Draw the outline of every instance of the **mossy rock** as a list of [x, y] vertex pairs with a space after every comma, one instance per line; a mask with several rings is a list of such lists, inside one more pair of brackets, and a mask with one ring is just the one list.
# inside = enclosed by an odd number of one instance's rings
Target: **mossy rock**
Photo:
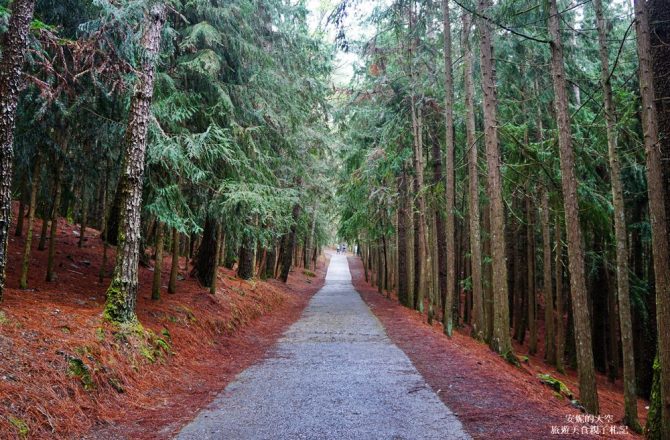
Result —
[[168, 341], [171, 341], [171, 336], [168, 329], [167, 328], [163, 328], [161, 331], [161, 335]]
[[543, 384], [547, 385], [551, 388], [556, 392], [572, 400], [574, 397], [574, 395], [570, 389], [561, 381], [555, 378], [549, 374], [538, 374], [538, 377]]
[[513, 365], [517, 367], [521, 367], [521, 364], [519, 360], [512, 350], [509, 351], [501, 355], [506, 361]]
[[156, 359], [156, 351], [152, 346], [148, 345], [143, 345], [140, 349], [140, 353], [145, 359], [151, 363], [155, 363]]
[[316, 277], [316, 275], [313, 271], [309, 270], [303, 270], [303, 274], [308, 277]]
[[107, 380], [110, 385], [116, 391], [120, 394], [125, 392], [125, 390], [121, 382], [121, 381], [114, 377], [109, 377]]
[[8, 420], [15, 428], [20, 439], [24, 439], [28, 437], [30, 430], [26, 422], [22, 419], [11, 416], [9, 416]]
[[193, 323], [197, 322], [197, 319], [194, 313], [191, 309], [186, 306], [182, 305], [180, 305], [175, 308], [175, 311], [179, 312], [184, 314], [186, 318], [189, 322]]
[[87, 392], [95, 388], [95, 385], [92, 379], [89, 369], [81, 359], [74, 357], [69, 357], [68, 362], [68, 373], [70, 376], [79, 378], [80, 381], [83, 387]]
[[172, 351], [169, 343], [165, 340], [161, 338], [156, 338], [155, 342], [155, 346], [158, 350], [162, 350], [167, 354], [172, 354]]

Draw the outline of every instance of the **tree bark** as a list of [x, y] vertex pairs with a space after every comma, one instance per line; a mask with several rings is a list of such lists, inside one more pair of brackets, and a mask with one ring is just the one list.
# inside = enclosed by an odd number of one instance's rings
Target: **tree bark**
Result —
[[[511, 242], [514, 250], [513, 267], [513, 280], [511, 292], [512, 292], [514, 308], [513, 311], [514, 337], [522, 346], [525, 340], [527, 325], [527, 290], [525, 284], [527, 275], [524, 269], [527, 256], [525, 253], [526, 247], [526, 234], [520, 219], [513, 222], [514, 230], [511, 236]], [[525, 207], [519, 206], [521, 202], [519, 197], [514, 197], [513, 206], [513, 211], [525, 212]]]
[[101, 264], [98, 275], [99, 282], [102, 283], [105, 275], [107, 263], [108, 244], [107, 237], [108, 229], [106, 228], [107, 220], [107, 207], [108, 189], [107, 184], [109, 173], [109, 168], [107, 164], [102, 182], [101, 183], [102, 187], [101, 208], [101, 220], [100, 237], [103, 242], [103, 252]]
[[243, 238], [241, 247], [240, 248], [239, 261], [237, 275], [239, 278], [247, 280], [253, 278], [254, 274], [254, 266], [253, 262], [254, 252], [254, 239], [250, 236]]
[[155, 63], [159, 53], [162, 30], [167, 16], [167, 3], [155, 1], [147, 12], [141, 44], [144, 52], [131, 104], [129, 120], [126, 133], [124, 158], [120, 186], [123, 201], [120, 215], [116, 263], [113, 278], [107, 292], [107, 298], [104, 313], [105, 319], [117, 323], [132, 323], [138, 321], [135, 310], [138, 290], [138, 275], [142, 187], [147, 139], [147, 134], [150, 118], [155, 68]]
[[176, 293], [176, 286], [177, 278], [179, 270], [179, 261], [180, 239], [180, 234], [177, 228], [172, 228], [172, 253], [171, 266], [170, 277], [168, 287], [168, 293], [172, 294]]
[[424, 183], [423, 174], [423, 149], [421, 116], [414, 96], [412, 96], [412, 113], [414, 132], [414, 192], [416, 205], [414, 212], [414, 232], [416, 238], [414, 244], [415, 255], [414, 258], [414, 269], [415, 273], [414, 284], [414, 309], [422, 313], [424, 308], [424, 296], [426, 288], [426, 268], [429, 267], [426, 249], [426, 217], [425, 198], [423, 194]]
[[[661, 421], [660, 434], [661, 438], [670, 438], [670, 331], [670, 263], [670, 239], [667, 227], [668, 223], [665, 191], [661, 150], [658, 145], [660, 140], [657, 110], [655, 100], [658, 96], [655, 91], [653, 64], [651, 56], [652, 52], [648, 3], [643, 0], [634, 0], [635, 7], [640, 90], [642, 109], [643, 136], [646, 154], [647, 182], [649, 202], [649, 214], [651, 226], [653, 262], [655, 283], [657, 315], [659, 382], [660, 391], [656, 396], [661, 409]], [[653, 2], [654, 10], [654, 18], [663, 18], [667, 13], [668, 4]], [[665, 24], [655, 26], [655, 34], [653, 38], [657, 39], [667, 35], [667, 31], [662, 31]], [[659, 72], [659, 76], [666, 76], [667, 72]], [[663, 133], [663, 138], [667, 137], [670, 133]], [[663, 143], [669, 142], [664, 138]]]
[[41, 172], [41, 156], [38, 154], [35, 160], [32, 172], [32, 176], [30, 195], [30, 203], [28, 215], [27, 229], [22, 262], [22, 268], [19, 285], [20, 289], [26, 289], [28, 285], [27, 281], [31, 257], [31, 250], [33, 234], [33, 227], [37, 204], [37, 197], [39, 189], [39, 185]]
[[446, 162], [445, 200], [446, 218], [446, 248], [447, 260], [446, 269], [447, 273], [446, 286], [446, 295], [443, 314], [443, 330], [450, 337], [453, 332], [453, 316], [452, 312], [456, 290], [456, 254], [455, 231], [455, 215], [454, 211], [455, 197], [455, 168], [454, 164], [455, 152], [453, 106], [454, 102], [452, 63], [450, 13], [448, 0], [442, 0], [443, 26], [443, 35], [445, 75], [444, 81], [445, 87], [445, 130]]
[[528, 310], [529, 342], [529, 354], [533, 355], [537, 353], [537, 333], [536, 310], [535, 271], [535, 220], [534, 209], [530, 195], [526, 195], [526, 208], [527, 222], [526, 229], [527, 255], [526, 259], [527, 273], [527, 279], [526, 286], [528, 301]]
[[48, 254], [46, 274], [46, 281], [50, 282], [55, 280], [54, 266], [56, 239], [57, 239], [58, 219], [61, 204], [62, 192], [62, 182], [66, 155], [67, 155], [69, 144], [69, 140], [64, 140], [62, 144], [62, 150], [63, 157], [59, 158], [56, 173], [54, 180], [54, 196], [51, 214], [51, 219], [50, 236], [48, 248]]
[[192, 234], [186, 234], [186, 240], [184, 246], [185, 261], [184, 270], [188, 271], [189, 267], [189, 263], [192, 257]]
[[[484, 129], [488, 172], [487, 176], [490, 196], [491, 249], [492, 259], [493, 321], [493, 330], [490, 344], [493, 350], [506, 356], [513, 356], [509, 330], [509, 310], [507, 273], [505, 259], [505, 221], [502, 190], [501, 163], [501, 157], [497, 129], [497, 98], [495, 73], [491, 35], [491, 26], [489, 22], [481, 18], [477, 21], [480, 32], [480, 43], [482, 79], [482, 86], [484, 97]], [[478, 7], [480, 14], [485, 15], [491, 4], [491, 0], [480, 0]]]
[[562, 185], [565, 210], [572, 305], [576, 343], [580, 394], [581, 403], [589, 413], [596, 415], [599, 411], [592, 347], [592, 341], [584, 269], [584, 255], [577, 194], [578, 183], [575, 172], [575, 161], [571, 138], [571, 126], [569, 114], [563, 53], [559, 24], [560, 20], [556, 0], [550, 0], [548, 26], [551, 42], [551, 52], [552, 58], [551, 67], [553, 80], [558, 133]]
[[88, 212], [89, 200], [86, 194], [86, 189], [85, 185], [82, 185], [82, 195], [81, 193], [82, 200], [81, 215], [80, 232], [80, 236], [78, 242], [78, 247], [82, 248], [85, 238], [86, 231], [88, 218]]
[[484, 301], [482, 283], [482, 268], [481, 235], [479, 197], [478, 154], [478, 148], [476, 138], [474, 98], [473, 65], [473, 53], [470, 44], [471, 17], [470, 13], [463, 13], [462, 18], [462, 25], [463, 69], [465, 104], [466, 148], [468, 152], [469, 199], [469, 224], [472, 283], [473, 309], [472, 314], [472, 336], [478, 339], [484, 339], [485, 333]]
[[308, 269], [312, 269], [310, 264], [312, 253], [314, 249], [314, 244], [316, 240], [315, 233], [316, 231], [317, 213], [319, 207], [319, 203], [317, 199], [314, 204], [311, 225], [309, 234], [306, 240], [305, 249], [305, 255], [304, 266]]
[[212, 281], [211, 279], [209, 294], [215, 295], [217, 290], [218, 280], [218, 271], [219, 267], [221, 250], [224, 246], [223, 241], [222, 226], [217, 223], [216, 228], [216, 242], [214, 255]]
[[[216, 244], [216, 222], [211, 215], [207, 215], [203, 229], [202, 240], [197, 252], [191, 273], [203, 286], [210, 287], [216, 270], [217, 247]], [[195, 241], [192, 238], [191, 242]]]
[[106, 228], [105, 232], [107, 237], [108, 243], [115, 246], [118, 244], [119, 228], [121, 210], [123, 209], [122, 202], [123, 195], [121, 189], [122, 179], [119, 179], [114, 194], [106, 222]]
[[555, 221], [555, 230], [556, 252], [555, 258], [556, 302], [557, 327], [556, 328], [556, 364], [557, 370], [561, 373], [565, 373], [565, 350], [566, 336], [565, 311], [565, 301], [563, 293], [563, 253], [562, 230], [559, 214], [557, 214]]
[[409, 255], [408, 254], [409, 247], [408, 202], [409, 195], [408, 186], [408, 177], [404, 168], [398, 179], [399, 200], [398, 215], [398, 226], [397, 230], [398, 240], [397, 250], [398, 278], [398, 294], [399, 302], [407, 307], [411, 307], [411, 298], [409, 285], [410, 283], [410, 276], [408, 264]]
[[14, 0], [11, 4], [11, 15], [8, 28], [3, 37], [0, 59], [0, 301], [2, 301], [5, 286], [6, 274], [6, 268], [8, 261], [8, 249], [9, 227], [11, 220], [12, 185], [13, 171], [13, 148], [15, 123], [24, 57], [24, 53], [27, 47], [31, 20], [33, 16], [35, 0]]
[[[51, 215], [51, 209], [53, 208], [45, 203], [43, 206], [42, 221], [40, 234], [40, 238], [38, 246], [38, 250], [42, 251], [46, 249], [47, 234], [49, 230], [48, 225], [49, 227], [49, 219]], [[50, 204], [53, 205], [53, 199]]]
[[162, 277], [164, 238], [164, 223], [157, 221], [155, 236], [155, 260], [153, 278], [152, 291], [151, 300], [160, 300], [160, 293]]
[[[436, 296], [439, 298], [445, 297], [447, 290], [447, 270], [448, 259], [446, 243], [445, 226], [446, 219], [445, 213], [439, 205], [435, 210], [435, 235], [436, 255], [435, 262], [437, 266], [435, 270], [437, 278], [437, 289], [435, 289]], [[432, 155], [433, 177], [433, 184], [438, 188], [442, 187], [444, 181], [440, 143], [437, 135], [432, 135]]]
[[549, 364], [556, 365], [556, 346], [554, 324], [554, 305], [552, 287], [551, 238], [549, 204], [549, 193], [547, 189], [543, 189], [541, 197], [541, 218], [543, 249], [543, 287], [544, 309], [545, 339], [545, 359]]
[[381, 243], [379, 240], [376, 244], [376, 254], [377, 276], [377, 289], [379, 294], [383, 294], [383, 267], [381, 247]]
[[491, 251], [490, 234], [490, 210], [486, 206], [482, 212], [482, 219], [485, 232], [482, 245], [483, 255], [489, 257], [489, 262], [484, 265], [483, 273], [484, 283], [483, 295], [484, 299], [484, 324], [484, 339], [488, 344], [491, 341], [493, 329], [493, 315], [494, 317], [493, 306], [492, 277], [492, 268], [490, 260]]
[[[292, 222], [289, 233], [285, 235], [281, 253], [281, 267], [280, 280], [285, 283], [288, 281], [288, 277], [291, 269], [293, 255], [296, 245], [296, 235], [297, 225], [301, 212], [301, 206], [297, 202], [292, 209]], [[299, 181], [298, 187], [300, 185]]]
[[21, 180], [19, 186], [20, 197], [18, 214], [16, 224], [15, 232], [14, 236], [20, 237], [23, 235], [23, 231], [25, 212], [25, 197], [26, 177], [24, 176]]
[[[617, 293], [623, 360], [623, 376], [625, 408], [624, 423], [637, 432], [641, 431], [637, 414], [637, 396], [635, 378], [635, 369], [629, 289], [628, 266], [628, 250], [623, 189], [620, 166], [617, 149], [616, 115], [609, 72], [609, 68], [606, 24], [601, 0], [594, 0], [594, 6], [598, 31], [599, 49], [601, 65], [601, 86], [603, 90], [607, 140], [613, 203], [616, 250], [617, 284]], [[616, 328], [610, 328], [610, 332], [616, 333]], [[618, 363], [618, 359], [612, 361]]]
[[275, 278], [276, 256], [277, 253], [276, 249], [276, 245], [273, 245], [268, 248], [266, 253], [265, 276], [267, 278]]

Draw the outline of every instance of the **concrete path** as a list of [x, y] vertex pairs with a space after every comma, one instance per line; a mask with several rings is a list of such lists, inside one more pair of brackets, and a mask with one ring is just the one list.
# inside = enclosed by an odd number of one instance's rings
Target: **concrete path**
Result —
[[236, 440], [259, 439], [422, 439], [469, 439], [458, 420], [429, 387], [403, 352], [388, 339], [382, 326], [354, 289], [345, 255], [333, 255], [328, 271], [325, 285], [313, 298], [301, 317], [286, 333], [268, 358], [242, 372], [210, 406], [180, 432], [177, 439], [215, 439]]

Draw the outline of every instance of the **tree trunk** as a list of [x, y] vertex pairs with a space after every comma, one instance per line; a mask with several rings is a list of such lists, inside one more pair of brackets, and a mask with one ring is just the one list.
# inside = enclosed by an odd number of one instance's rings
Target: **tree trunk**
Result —
[[[520, 220], [514, 220], [514, 230], [511, 236], [511, 240], [513, 248], [513, 264], [512, 279], [513, 281], [511, 290], [513, 297], [513, 301], [514, 307], [513, 311], [514, 333], [515, 338], [522, 346], [525, 340], [527, 324], [526, 301], [527, 292], [525, 284], [526, 276], [524, 263], [527, 257], [525, 254], [526, 244], [526, 235]], [[521, 211], [526, 210], [518, 206], [520, 202], [518, 197], [515, 197], [513, 203], [513, 211]]]
[[33, 226], [37, 204], [37, 197], [39, 188], [39, 184], [41, 172], [41, 156], [38, 154], [35, 160], [32, 173], [32, 180], [31, 185], [27, 229], [22, 262], [22, 268], [19, 285], [20, 289], [26, 289], [28, 284], [27, 282], [31, 256], [31, 249], [33, 234]]
[[317, 215], [317, 211], [319, 207], [319, 203], [318, 200], [314, 203], [312, 220], [309, 234], [306, 240], [305, 249], [305, 259], [304, 266], [308, 269], [313, 269], [310, 265], [311, 258], [315, 243], [316, 239], [315, 235], [316, 229]]
[[[662, 136], [659, 136], [658, 116], [655, 100], [659, 97], [655, 89], [653, 68], [658, 68], [659, 90], [664, 91], [668, 88], [667, 72], [660, 69], [667, 61], [655, 56], [653, 66], [651, 56], [652, 52], [649, 11], [644, 0], [634, 0], [635, 7], [640, 91], [641, 98], [643, 134], [646, 153], [647, 181], [649, 204], [649, 214], [651, 226], [657, 314], [659, 379], [660, 392], [655, 395], [659, 402], [652, 402], [652, 407], [655, 403], [661, 407], [661, 421], [660, 434], [661, 438], [670, 438], [670, 331], [670, 258], [670, 242], [665, 194], [662, 158], [659, 142], [663, 137], [663, 145], [668, 143], [667, 137], [670, 133], [670, 128], [664, 124]], [[669, 16], [667, 2], [651, 1], [654, 20]], [[659, 25], [654, 24], [654, 42], [658, 44], [660, 39], [667, 37], [667, 22]], [[663, 53], [661, 49], [654, 49], [654, 54]], [[658, 46], [668, 44], [666, 39]], [[663, 115], [666, 122], [668, 117]]]
[[398, 278], [398, 298], [400, 303], [407, 307], [411, 307], [409, 286], [410, 278], [408, 263], [409, 257], [408, 253], [409, 249], [408, 201], [409, 197], [408, 190], [408, 177], [404, 168], [398, 179], [399, 202], [398, 213], [398, 226], [397, 230], [398, 240], [397, 250]]
[[[296, 235], [297, 225], [301, 212], [301, 207], [297, 202], [292, 209], [292, 222], [290, 232], [285, 235], [281, 255], [281, 267], [280, 280], [285, 283], [288, 281], [288, 277], [292, 266], [292, 258], [296, 244]], [[300, 186], [301, 182], [297, 184]]]
[[54, 265], [56, 240], [57, 238], [58, 220], [61, 203], [62, 193], [62, 182], [65, 160], [68, 150], [68, 140], [64, 140], [62, 147], [62, 152], [63, 156], [59, 159], [55, 177], [54, 180], [54, 196], [51, 214], [51, 223], [46, 274], [46, 281], [50, 282], [55, 280]]
[[552, 284], [551, 241], [549, 204], [549, 193], [547, 189], [543, 189], [541, 197], [541, 218], [543, 249], [543, 287], [544, 309], [545, 341], [545, 359], [549, 364], [556, 365], [556, 346], [554, 326], [554, 314]]
[[456, 264], [455, 221], [454, 205], [455, 201], [455, 168], [454, 164], [455, 152], [453, 106], [454, 102], [452, 65], [450, 13], [448, 0], [442, 0], [443, 24], [443, 35], [445, 74], [445, 129], [446, 163], [445, 201], [446, 217], [446, 251], [447, 259], [446, 269], [447, 273], [446, 286], [446, 295], [443, 314], [443, 328], [448, 337], [452, 335], [454, 325], [452, 315], [454, 296], [456, 292]]
[[[49, 222], [49, 220], [52, 207], [45, 204], [42, 209], [43, 210], [42, 217], [42, 222], [40, 234], [40, 238], [38, 246], [38, 250], [42, 251], [46, 249], [46, 244]], [[53, 199], [50, 204], [53, 205]]]
[[168, 293], [172, 294], [176, 293], [176, 286], [177, 278], [179, 270], [179, 261], [180, 239], [180, 234], [177, 228], [172, 228], [172, 255], [170, 277], [168, 287]]
[[80, 232], [80, 236], [78, 242], [78, 247], [82, 248], [85, 238], [86, 231], [88, 218], [88, 212], [89, 200], [86, 194], [86, 190], [85, 185], [82, 185], [82, 195], [81, 193], [82, 201], [81, 215]]
[[482, 281], [481, 231], [480, 224], [479, 193], [478, 162], [478, 148], [476, 139], [473, 73], [473, 53], [470, 44], [471, 15], [465, 12], [462, 16], [463, 35], [462, 33], [464, 90], [465, 100], [466, 149], [468, 153], [469, 197], [469, 224], [472, 283], [473, 309], [472, 318], [472, 336], [478, 339], [484, 339], [485, 332], [484, 315], [484, 303]]
[[151, 300], [160, 300], [160, 295], [163, 260], [164, 236], [164, 223], [157, 221], [155, 236], [155, 260], [153, 278], [152, 291]]
[[492, 337], [493, 327], [493, 315], [494, 317], [493, 306], [492, 277], [492, 268], [490, 260], [491, 251], [490, 234], [490, 211], [487, 206], [482, 212], [482, 217], [485, 233], [483, 243], [483, 255], [489, 258], [489, 262], [484, 264], [484, 287], [483, 291], [484, 301], [484, 313], [485, 317], [484, 322], [484, 340], [489, 344]]
[[140, 232], [140, 220], [143, 179], [147, 136], [152, 102], [155, 64], [160, 49], [161, 35], [167, 12], [167, 5], [163, 2], [152, 3], [145, 19], [145, 27], [141, 43], [144, 53], [131, 103], [129, 120], [126, 133], [124, 158], [120, 186], [123, 203], [120, 215], [116, 263], [113, 278], [107, 292], [107, 298], [104, 313], [104, 318], [115, 323], [137, 322], [137, 317], [135, 311], [138, 288], [138, 275]]
[[382, 235], [382, 246], [383, 270], [384, 278], [383, 282], [384, 288], [387, 292], [387, 297], [391, 298], [390, 297], [389, 274], [388, 252], [387, 251], [387, 240], [385, 235]]
[[0, 59], [0, 222], [0, 302], [2, 299], [5, 286], [6, 268], [8, 261], [8, 246], [9, 226], [11, 222], [12, 183], [13, 173], [13, 154], [14, 132], [24, 55], [28, 42], [28, 37], [35, 4], [35, 0], [14, 0], [11, 4], [11, 15], [8, 28], [3, 37]]
[[412, 113], [414, 132], [414, 191], [416, 204], [414, 212], [414, 229], [415, 237], [414, 248], [415, 252], [414, 261], [414, 269], [415, 273], [414, 286], [415, 295], [414, 298], [414, 309], [422, 313], [424, 308], [424, 297], [426, 286], [426, 270], [427, 264], [426, 241], [426, 216], [425, 199], [423, 195], [423, 189], [424, 185], [423, 178], [423, 149], [421, 116], [420, 115], [421, 109], [417, 108], [417, 104], [413, 95], [412, 98]]
[[537, 333], [536, 310], [535, 273], [535, 241], [534, 210], [530, 195], [526, 195], [526, 216], [527, 214], [526, 237], [527, 246], [526, 248], [527, 284], [526, 288], [528, 301], [528, 310], [529, 342], [529, 354], [534, 355], [537, 351]]
[[215, 295], [217, 290], [218, 278], [218, 271], [219, 267], [221, 250], [224, 246], [223, 241], [222, 226], [217, 223], [216, 228], [216, 241], [214, 257], [213, 266], [213, 270], [212, 279], [210, 285], [209, 294]]
[[559, 213], [555, 220], [555, 230], [556, 252], [555, 258], [556, 302], [557, 317], [556, 336], [556, 364], [557, 370], [561, 373], [565, 373], [565, 344], [566, 340], [565, 307], [565, 301], [563, 293], [563, 254], [562, 231]]
[[[629, 289], [628, 266], [628, 253], [624, 198], [620, 164], [617, 149], [616, 116], [609, 73], [608, 49], [607, 44], [607, 30], [601, 0], [594, 0], [594, 5], [597, 23], [601, 66], [601, 84], [603, 91], [607, 139], [613, 202], [616, 249], [617, 283], [617, 292], [621, 338], [623, 357], [623, 373], [625, 409], [624, 423], [637, 432], [641, 430], [637, 415], [637, 397], [635, 379], [635, 369]], [[611, 328], [609, 332], [616, 332], [616, 328]]]
[[[448, 260], [445, 231], [445, 213], [439, 205], [435, 210], [435, 230], [436, 264], [437, 288], [435, 291], [436, 296], [440, 298], [444, 297], [447, 293], [447, 270]], [[433, 176], [433, 184], [439, 188], [443, 183], [442, 159], [438, 135], [432, 135], [432, 154]]]
[[119, 235], [119, 229], [120, 215], [122, 208], [122, 201], [123, 195], [121, 189], [122, 178], [117, 182], [117, 185], [111, 207], [109, 211], [106, 223], [106, 234], [109, 244], [114, 245], [118, 244], [117, 240]]
[[382, 272], [383, 268], [382, 257], [381, 246], [381, 242], [378, 242], [376, 247], [377, 273], [377, 289], [379, 294], [383, 294], [383, 274]]
[[[481, 36], [480, 41], [482, 80], [482, 86], [484, 97], [484, 128], [488, 173], [487, 173], [490, 198], [490, 206], [492, 273], [493, 307], [493, 331], [490, 344], [493, 350], [506, 356], [513, 355], [509, 331], [509, 311], [507, 273], [505, 259], [505, 222], [503, 198], [502, 191], [501, 160], [497, 129], [497, 98], [495, 73], [491, 35], [491, 23], [481, 18], [477, 21]], [[491, 0], [479, 0], [479, 13], [485, 15], [491, 4]]]
[[20, 182], [19, 189], [20, 195], [18, 215], [17, 218], [15, 232], [14, 236], [20, 237], [23, 235], [23, 231], [25, 212], [25, 194], [26, 180], [25, 176]]
[[576, 342], [580, 395], [581, 403], [590, 414], [597, 414], [599, 410], [598, 398], [592, 348], [592, 341], [584, 269], [584, 255], [577, 194], [577, 180], [575, 172], [575, 162], [571, 139], [571, 131], [563, 54], [559, 25], [560, 17], [555, 0], [550, 0], [548, 26], [551, 38], [552, 70], [558, 133], [562, 185], [564, 200], [566, 223], [573, 317]]
[[[608, 360], [607, 370], [608, 378], [611, 383], [615, 383], [620, 376], [619, 371], [619, 364], [621, 356], [619, 351], [620, 331], [620, 323], [618, 322], [617, 299], [617, 290], [612, 288], [611, 276], [605, 253], [603, 253], [605, 260], [604, 268], [607, 281], [607, 314]], [[634, 361], [632, 358], [633, 352], [631, 352], [631, 360], [634, 366]], [[638, 423], [639, 430], [641, 431], [641, 427]]]
[[[217, 246], [216, 245], [216, 223], [214, 219], [211, 215], [207, 215], [203, 231], [202, 240], [195, 259], [191, 275], [197, 278], [202, 285], [208, 287], [211, 285], [216, 269]], [[195, 241], [192, 238], [191, 242]]]
[[250, 236], [242, 238], [242, 244], [240, 249], [239, 260], [237, 275], [240, 278], [246, 280], [253, 278], [254, 274], [254, 266], [253, 262], [254, 252], [254, 239]]
[[105, 275], [107, 263], [108, 243], [107, 236], [108, 230], [106, 226], [107, 224], [107, 203], [108, 191], [107, 184], [109, 173], [109, 168], [106, 166], [104, 177], [102, 181], [101, 220], [100, 237], [103, 242], [103, 252], [101, 264], [98, 275], [99, 282], [102, 283]]
[[556, 368], [560, 374], [565, 372], [565, 300], [563, 296], [563, 242], [561, 230], [561, 222], [559, 216], [556, 214], [556, 292]]
[[276, 256], [277, 252], [276, 249], [276, 245], [274, 245], [268, 248], [266, 253], [265, 276], [267, 278], [275, 278]]
[[184, 246], [185, 261], [184, 270], [188, 271], [189, 267], [189, 263], [192, 257], [193, 252], [192, 251], [192, 234], [186, 234], [186, 240]]

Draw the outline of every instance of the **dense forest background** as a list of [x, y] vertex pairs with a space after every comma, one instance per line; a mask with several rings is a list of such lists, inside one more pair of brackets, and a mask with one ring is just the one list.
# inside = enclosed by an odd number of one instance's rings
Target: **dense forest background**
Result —
[[[653, 399], [647, 433], [650, 438], [670, 438], [667, 422], [670, 408], [668, 345], [670, 300], [667, 219], [670, 206], [670, 148], [667, 115], [669, 8], [665, 1], [608, 2], [524, 1], [390, 1], [376, 8], [369, 22], [373, 35], [360, 42], [348, 38], [345, 26], [338, 35], [340, 44], [358, 49], [363, 59], [349, 89], [343, 90], [335, 121], [343, 138], [340, 154], [343, 162], [338, 193], [341, 210], [340, 235], [359, 243], [367, 274], [381, 292], [395, 291], [401, 303], [427, 314], [428, 321], [442, 319], [446, 335], [461, 326], [516, 364], [512, 340], [561, 370], [576, 368], [579, 374], [580, 403], [588, 412], [597, 413], [596, 371], [614, 381], [623, 378], [626, 401], [625, 423], [639, 432], [636, 395]], [[344, 21], [348, 12], [344, 5], [334, 16]], [[657, 424], [662, 412], [667, 428]]]
[[[66, 217], [81, 223], [81, 243], [85, 238], [87, 225], [102, 230], [105, 243], [119, 247], [118, 260], [100, 268], [100, 278], [115, 266], [105, 315], [116, 321], [133, 321], [137, 264], [148, 264], [146, 247], [160, 254], [165, 250], [194, 259], [193, 275], [208, 287], [218, 258], [228, 266], [239, 260], [238, 274], [243, 278], [278, 274], [285, 279], [296, 251], [307, 266], [325, 241], [327, 217], [321, 207], [330, 195], [322, 176], [331, 152], [326, 148], [327, 80], [333, 51], [308, 31], [305, 5], [277, 2], [16, 1], [0, 10], [8, 42], [15, 26], [26, 26], [34, 6], [34, 18], [23, 32], [25, 71], [17, 83], [20, 90], [17, 110], [13, 166], [2, 168], [13, 199], [19, 200], [18, 216], [26, 219], [27, 233], [21, 287], [25, 289], [31, 253], [32, 227], [35, 217], [52, 221], [44, 222], [38, 249], [50, 247], [46, 279], [54, 278], [55, 218]], [[4, 144], [3, 158], [11, 159], [12, 144]], [[155, 297], [159, 297], [160, 276], [155, 282]], [[171, 273], [170, 290], [174, 290], [175, 267]], [[23, 234], [23, 222], [18, 223], [16, 234]], [[14, 55], [7, 50], [2, 62]], [[4, 240], [10, 234], [5, 223]]]

